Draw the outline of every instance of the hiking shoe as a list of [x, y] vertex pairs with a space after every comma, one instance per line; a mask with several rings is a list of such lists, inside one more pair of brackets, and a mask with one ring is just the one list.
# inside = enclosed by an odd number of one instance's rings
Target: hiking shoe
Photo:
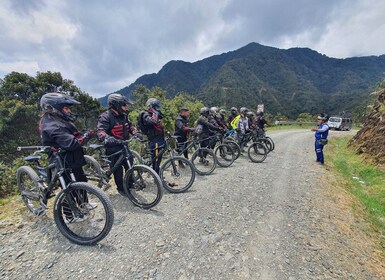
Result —
[[170, 182], [169, 184], [168, 182], [168, 186], [172, 188], [178, 187], [178, 184], [174, 182]]

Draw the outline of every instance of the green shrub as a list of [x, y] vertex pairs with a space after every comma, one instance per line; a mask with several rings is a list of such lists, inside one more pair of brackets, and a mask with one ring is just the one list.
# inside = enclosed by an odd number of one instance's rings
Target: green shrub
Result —
[[10, 165], [6, 165], [2, 162], [0, 162], [0, 198], [3, 198], [10, 195], [17, 193], [17, 189], [16, 172], [17, 169], [24, 164], [23, 158], [19, 158], [15, 160]]

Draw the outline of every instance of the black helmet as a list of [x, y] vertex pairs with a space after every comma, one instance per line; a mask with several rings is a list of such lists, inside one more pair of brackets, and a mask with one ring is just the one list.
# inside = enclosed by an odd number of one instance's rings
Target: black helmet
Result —
[[204, 107], [200, 109], [200, 114], [204, 116], [208, 116], [210, 111], [208, 107]]
[[247, 114], [248, 117], [254, 117], [255, 115], [252, 111], [248, 111]]
[[161, 104], [159, 100], [155, 98], [149, 98], [146, 103], [146, 105], [149, 109], [152, 108], [157, 111], [159, 111], [160, 110], [162, 105]]
[[212, 107], [209, 109], [209, 113], [212, 115], [216, 115], [218, 111], [218, 108], [216, 107]]
[[219, 113], [222, 115], [226, 114], [226, 110], [222, 109], [218, 111], [220, 112]]
[[329, 116], [327, 114], [321, 113], [317, 118], [318, 120], [322, 120], [326, 122], [327, 120], [328, 122]]
[[40, 102], [40, 106], [43, 112], [53, 113], [54, 114], [64, 119], [65, 120], [73, 122], [77, 119], [77, 115], [72, 113], [73, 112], [65, 113], [63, 112], [63, 108], [67, 106], [78, 105], [81, 103], [67, 95], [60, 93], [46, 93], [41, 97]]
[[248, 110], [246, 107], [241, 107], [240, 109], [240, 113], [245, 114], [249, 111]]
[[109, 108], [116, 110], [120, 115], [127, 114], [127, 112], [121, 108], [125, 105], [130, 105], [134, 103], [131, 101], [126, 97], [122, 95], [117, 93], [113, 93], [108, 96], [108, 104]]

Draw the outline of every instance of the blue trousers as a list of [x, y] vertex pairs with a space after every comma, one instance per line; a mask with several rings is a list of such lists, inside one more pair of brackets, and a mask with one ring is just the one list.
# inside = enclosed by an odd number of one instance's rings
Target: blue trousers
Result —
[[317, 140], [315, 140], [315, 150], [318, 163], [319, 161], [322, 164], [324, 164], [324, 158], [323, 149], [324, 145], [321, 145], [319, 141]]

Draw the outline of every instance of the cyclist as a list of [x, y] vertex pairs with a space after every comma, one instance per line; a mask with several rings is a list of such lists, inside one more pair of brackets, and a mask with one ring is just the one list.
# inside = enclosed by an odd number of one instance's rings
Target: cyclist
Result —
[[324, 164], [324, 158], [323, 149], [325, 144], [326, 146], [329, 131], [329, 127], [327, 123], [326, 123], [328, 120], [328, 116], [325, 114], [321, 113], [317, 118], [318, 120], [318, 124], [317, 128], [313, 128], [310, 130], [315, 131], [315, 150], [317, 159], [315, 160], [321, 164]]
[[[180, 112], [177, 117], [175, 121], [175, 131], [174, 135], [177, 136], [176, 140], [178, 144], [178, 149], [183, 150], [185, 146], [185, 142], [187, 141], [188, 135], [189, 133], [194, 131], [194, 128], [190, 128], [189, 125], [188, 121], [189, 113], [189, 109], [184, 107], [180, 109]], [[188, 159], [188, 150], [184, 151], [184, 157]], [[180, 161], [180, 165], [182, 164]]]
[[227, 120], [227, 125], [229, 129], [232, 129], [232, 125], [231, 124], [234, 119], [238, 116], [238, 111], [236, 107], [232, 107], [231, 110], [231, 112]]
[[264, 118], [264, 113], [261, 111], [259, 111], [258, 113], [257, 111], [256, 124], [258, 131], [259, 138], [260, 137], [265, 137], [265, 131], [264, 129], [267, 124], [267, 122]]
[[247, 115], [248, 109], [245, 107], [241, 107], [240, 110], [240, 116], [239, 120], [237, 124], [237, 133], [239, 145], [242, 147], [247, 147], [247, 143], [242, 143], [245, 141], [246, 135], [246, 134], [249, 130], [248, 120]]
[[250, 131], [251, 130], [253, 130], [257, 128], [256, 120], [255, 115], [253, 112], [249, 111], [250, 112], [247, 112], [248, 123]]
[[226, 120], [225, 121], [226, 111], [224, 109], [220, 109], [222, 110], [219, 110], [219, 114], [216, 114], [215, 118], [218, 124], [222, 129], [224, 131], [228, 130], [227, 129]]
[[[83, 135], [79, 132], [74, 124], [78, 116], [71, 112], [71, 107], [81, 103], [71, 97], [60, 93], [45, 93], [40, 100], [40, 107], [44, 113], [39, 123], [39, 129], [42, 145], [60, 148], [66, 151], [62, 154], [65, 166], [71, 169], [76, 181], [81, 182], [87, 182], [87, 178], [83, 171], [83, 167], [86, 163], [82, 146], [94, 135], [92, 129]], [[75, 194], [75, 199], [79, 199], [79, 201], [88, 202], [86, 191]], [[75, 221], [69, 207], [65, 207], [64, 213], [68, 221]], [[66, 183], [71, 182], [70, 172], [66, 169], [63, 176]], [[51, 180], [51, 170], [48, 170], [46, 179]], [[97, 206], [91, 202], [86, 205], [91, 209]], [[55, 195], [53, 192], [45, 194], [47, 199]], [[50, 154], [48, 159], [50, 163], [54, 160]]]
[[[45, 93], [40, 100], [40, 106], [44, 114], [41, 119], [39, 125], [39, 129], [42, 145], [60, 148], [66, 152], [63, 155], [66, 166], [72, 169], [72, 171], [77, 181], [82, 182], [87, 182], [87, 179], [82, 167], [86, 162], [84, 158], [84, 152], [82, 146], [93, 136], [94, 132], [91, 130], [83, 135], [79, 132], [73, 122], [77, 119], [77, 115], [71, 112], [71, 107], [74, 105], [78, 105], [81, 103], [71, 97], [60, 93]], [[66, 182], [70, 182], [71, 180], [69, 173], [67, 171], [64, 176]]]
[[[125, 140], [129, 139], [129, 134], [136, 135], [139, 139], [141, 137], [136, 128], [128, 118], [127, 114], [129, 105], [134, 104], [126, 97], [117, 93], [113, 93], [108, 96], [108, 103], [109, 109], [99, 116], [97, 126], [97, 134], [99, 141], [104, 142], [105, 148], [105, 154], [108, 156], [122, 150], [124, 144], [118, 142], [118, 140]], [[127, 171], [129, 167], [127, 162], [123, 160], [122, 166], [118, 167], [113, 174], [118, 193], [125, 197], [123, 185], [123, 168]], [[120, 154], [110, 157], [110, 166], [113, 167], [118, 159], [119, 159]], [[133, 164], [132, 158], [129, 164]]]
[[164, 132], [164, 127], [161, 123], [162, 118], [163, 120], [163, 115], [161, 111], [161, 104], [159, 100], [155, 98], [149, 98], [146, 103], [147, 111], [144, 112], [141, 117], [143, 124], [146, 128], [144, 132], [147, 136], [149, 141], [149, 145], [151, 150], [152, 159], [152, 163], [153, 163], [152, 167], [159, 175], [160, 169], [160, 164], [162, 159], [162, 155], [159, 155], [159, 148], [165, 145]]
[[[208, 107], [204, 107], [200, 109], [200, 116], [197, 121], [197, 126], [196, 130], [198, 135], [198, 139], [202, 140], [203, 139], [207, 138], [211, 135], [212, 135], [214, 131], [218, 131], [220, 130], [219, 126], [216, 125], [208, 121], [208, 119], [210, 115], [210, 110]], [[206, 147], [213, 148], [212, 143], [208, 140], [206, 140], [201, 143], [201, 147]], [[200, 161], [203, 162], [203, 160], [201, 157]], [[214, 144], [215, 146], [215, 141]]]

